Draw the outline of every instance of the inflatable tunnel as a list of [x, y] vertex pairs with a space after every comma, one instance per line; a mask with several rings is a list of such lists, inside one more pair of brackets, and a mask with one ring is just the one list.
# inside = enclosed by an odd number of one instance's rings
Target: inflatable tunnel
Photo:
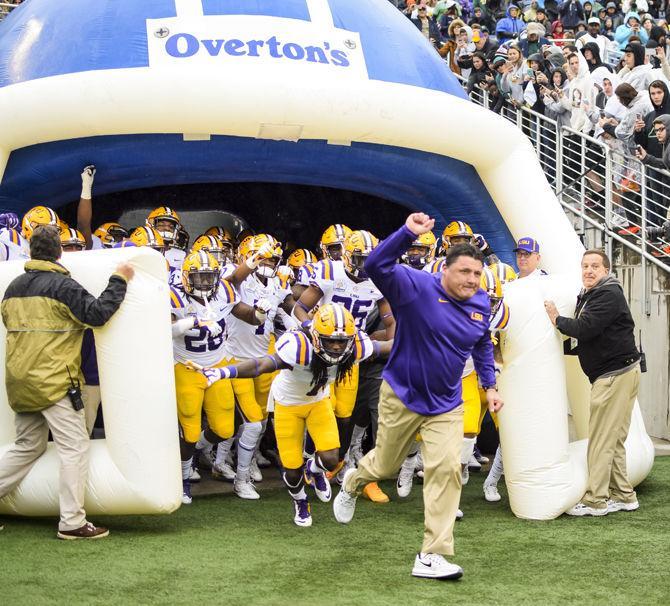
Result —
[[[566, 372], [559, 339], [540, 310], [543, 289], [553, 289], [567, 311], [579, 287], [580, 242], [547, 183], [530, 143], [514, 125], [468, 101], [458, 82], [416, 27], [386, 0], [236, 0], [100, 0], [96, 2], [32, 0], [16, 9], [0, 26], [0, 206], [20, 213], [40, 202], [57, 208], [78, 198], [80, 169], [91, 162], [97, 166], [96, 195], [156, 186], [204, 183], [285, 183], [326, 187], [372, 195], [435, 216], [439, 229], [452, 219], [463, 219], [484, 235], [501, 258], [511, 262], [514, 239], [530, 234], [542, 243], [543, 266], [554, 277], [542, 285], [527, 283], [510, 293], [518, 334], [510, 336], [509, 367], [537, 380], [502, 381], [508, 405], [501, 420], [507, 482], [514, 512], [521, 517], [544, 519], [554, 517], [575, 503], [584, 487], [585, 467], [583, 448], [568, 447], [568, 385], [583, 385], [583, 377], [572, 364]], [[643, 427], [632, 457], [642, 462], [639, 482], [651, 467]], [[570, 387], [571, 406], [576, 417], [589, 403], [584, 390]], [[528, 346], [515, 346], [529, 338], [535, 351], [549, 352], [553, 371], [547, 375], [544, 359], [528, 355]], [[522, 439], [516, 432], [529, 414], [534, 429]], [[303, 210], [314, 217], [317, 207]]]

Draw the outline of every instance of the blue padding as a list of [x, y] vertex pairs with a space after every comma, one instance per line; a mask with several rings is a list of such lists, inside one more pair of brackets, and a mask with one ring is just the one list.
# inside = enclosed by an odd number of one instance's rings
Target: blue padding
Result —
[[81, 186], [80, 175], [83, 166], [92, 163], [98, 167], [94, 192], [99, 195], [120, 191], [164, 185], [237, 182], [270, 182], [323, 186], [367, 193], [428, 213], [437, 218], [439, 231], [452, 219], [466, 220], [476, 232], [484, 234], [496, 252], [507, 261], [512, 261], [512, 238], [501, 216], [473, 167], [455, 159], [433, 154], [400, 148], [369, 144], [354, 144], [350, 147], [330, 145], [322, 141], [303, 141], [296, 143], [218, 136], [209, 141], [185, 142], [178, 135], [141, 135], [96, 137], [31, 146], [12, 152], [0, 190], [0, 208], [21, 213], [39, 202], [55, 208], [78, 199]]
[[[0, 23], [0, 87], [39, 78], [86, 71], [141, 67], [148, 67], [146, 19], [176, 17], [174, 0], [31, 0], [22, 5]], [[328, 0], [336, 27], [360, 33], [370, 79], [404, 84], [437, 90], [464, 98], [464, 92], [444, 62], [412, 23], [386, 0]], [[310, 20], [306, 0], [202, 0], [205, 15], [242, 14]], [[212, 61], [212, 70], [217, 70], [218, 63]], [[277, 35], [283, 34], [279, 23]]]
[[462, 88], [446, 64], [413, 23], [388, 1], [364, 3], [359, 0], [328, 0], [336, 27], [360, 33], [369, 75], [371, 79], [411, 85], [444, 92], [463, 98], [467, 98]]
[[206, 15], [237, 14], [244, 15], [270, 16], [281, 17], [305, 20], [310, 20], [310, 15], [307, 6], [306, 0], [202, 0], [203, 12]]

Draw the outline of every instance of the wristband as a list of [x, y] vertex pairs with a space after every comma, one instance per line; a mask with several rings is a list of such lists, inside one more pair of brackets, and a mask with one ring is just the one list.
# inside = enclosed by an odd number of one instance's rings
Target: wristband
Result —
[[255, 317], [260, 323], [264, 323], [266, 320], [267, 316], [267, 312], [261, 310], [256, 308], [254, 308]]
[[311, 327], [311, 320], [305, 320], [299, 325], [305, 330], [309, 330]]
[[484, 391], [488, 391], [490, 389], [496, 390], [497, 392], [497, 385], [490, 385], [488, 386], [484, 386], [482, 387]]
[[300, 307], [306, 313], [310, 313], [311, 309], [307, 308], [307, 306], [303, 303], [301, 301], [297, 301], [296, 304], [296, 306]]

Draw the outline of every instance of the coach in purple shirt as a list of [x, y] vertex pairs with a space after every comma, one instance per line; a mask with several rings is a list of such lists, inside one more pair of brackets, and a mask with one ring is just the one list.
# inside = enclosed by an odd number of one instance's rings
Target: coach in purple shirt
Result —
[[377, 246], [367, 259], [365, 267], [369, 276], [391, 304], [396, 322], [396, 331], [392, 353], [384, 371], [379, 406], [379, 426], [376, 445], [344, 478], [342, 489], [334, 501], [334, 515], [340, 523], [349, 523], [353, 517], [357, 495], [367, 483], [395, 476], [417, 434], [421, 434], [424, 465], [425, 530], [422, 550], [416, 557], [412, 574], [419, 577], [457, 579], [464, 573], [460, 567], [447, 561], [444, 556], [454, 554], [453, 529], [461, 491], [460, 455], [463, 436], [463, 411], [461, 389], [461, 377], [467, 358], [472, 356], [491, 411], [498, 411], [503, 404], [496, 390], [493, 351], [489, 330], [490, 301], [487, 294], [479, 288], [484, 258], [479, 250], [467, 244], [454, 246], [447, 251], [444, 268], [438, 275], [420, 271], [396, 262], [418, 236], [432, 230], [435, 221], [422, 213], [414, 213], [408, 217], [405, 225]]

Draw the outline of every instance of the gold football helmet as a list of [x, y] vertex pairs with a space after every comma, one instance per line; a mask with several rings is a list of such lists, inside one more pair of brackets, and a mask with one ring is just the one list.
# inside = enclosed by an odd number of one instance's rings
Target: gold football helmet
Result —
[[434, 258], [436, 249], [437, 241], [435, 236], [432, 232], [428, 232], [417, 237], [412, 243], [406, 252], [401, 257], [402, 262], [416, 269], [422, 269]]
[[220, 283], [220, 266], [216, 258], [205, 250], [201, 250], [188, 254], [182, 264], [181, 277], [183, 286], [187, 293], [196, 297], [210, 299], [216, 294]]
[[344, 245], [344, 255], [343, 259], [345, 268], [348, 273], [357, 278], [364, 279], [368, 279], [364, 269], [364, 263], [368, 256], [378, 244], [378, 239], [368, 231], [362, 230], [352, 231], [347, 238]]
[[457, 244], [467, 243], [471, 243], [474, 238], [474, 234], [472, 229], [467, 223], [460, 221], [451, 221], [444, 230], [442, 236], [442, 247], [445, 252], [448, 248]]
[[86, 246], [86, 242], [82, 233], [78, 230], [72, 228], [68, 228], [61, 231], [60, 234], [61, 245], [64, 252], [76, 252], [85, 250]]
[[129, 233], [120, 224], [113, 222], [102, 223], [94, 232], [94, 235], [100, 239], [105, 248], [112, 248], [116, 243], [120, 242], [129, 237]]
[[52, 209], [45, 206], [36, 206], [29, 210], [24, 216], [22, 222], [22, 235], [29, 241], [35, 228], [39, 225], [53, 225], [61, 229], [61, 223], [59, 217]]
[[268, 234], [260, 234], [253, 236], [249, 236], [242, 241], [238, 250], [238, 261], [241, 263], [255, 253], [259, 252], [266, 244], [273, 251], [265, 256], [258, 267], [254, 272], [259, 276], [265, 278], [271, 278], [275, 276], [283, 254], [281, 244], [272, 236]]
[[162, 206], [155, 209], [150, 212], [146, 221], [146, 225], [158, 231], [163, 238], [166, 248], [171, 247], [177, 239], [181, 222], [179, 214], [171, 208], [166, 206]]
[[320, 241], [320, 247], [324, 258], [328, 258], [332, 260], [341, 260], [344, 254], [344, 243], [346, 239], [352, 232], [350, 228], [343, 224], [335, 224], [328, 227], [324, 232]]
[[161, 234], [155, 228], [143, 226], [135, 229], [130, 236], [130, 239], [137, 247], [146, 246], [153, 248], [162, 254], [165, 254], [165, 243]]
[[356, 335], [356, 329], [353, 316], [346, 308], [337, 303], [329, 303], [319, 307], [315, 314], [311, 324], [310, 334], [315, 353], [329, 365], [334, 365], [345, 359], [353, 349]]

